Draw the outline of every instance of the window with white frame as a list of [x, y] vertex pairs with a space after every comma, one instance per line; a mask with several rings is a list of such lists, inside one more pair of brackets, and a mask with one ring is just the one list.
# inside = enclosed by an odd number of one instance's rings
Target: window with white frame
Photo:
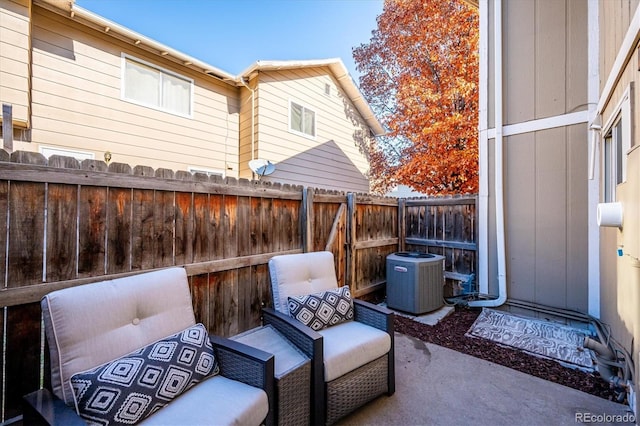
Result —
[[145, 106], [182, 116], [191, 117], [192, 113], [193, 80], [168, 71], [138, 59], [123, 55], [122, 60], [122, 99]]
[[630, 85], [625, 92], [621, 100], [613, 112], [611, 118], [604, 127], [603, 166], [603, 194], [604, 202], [612, 202], [616, 201], [616, 186], [626, 181], [627, 177], [627, 154], [632, 144], [632, 136], [631, 132], [632, 126], [631, 100], [632, 86]]
[[315, 138], [316, 134], [316, 115], [315, 111], [296, 102], [290, 100], [289, 117], [289, 130], [294, 133], [300, 134], [306, 137], [310, 137]]
[[95, 160], [95, 156], [93, 152], [89, 152], [70, 149], [61, 148], [57, 147], [41, 146], [39, 150], [42, 155], [47, 158], [47, 159], [53, 155], [63, 156], [76, 158], [77, 160], [82, 161], [88, 159]]
[[193, 174], [197, 173], [201, 173], [205, 174], [209, 176], [215, 175], [225, 177], [225, 174], [223, 170], [205, 168], [197, 166], [189, 166], [187, 170]]

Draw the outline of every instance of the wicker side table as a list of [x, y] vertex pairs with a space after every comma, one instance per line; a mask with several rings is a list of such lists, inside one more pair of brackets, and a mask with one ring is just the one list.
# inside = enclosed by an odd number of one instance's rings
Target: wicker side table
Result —
[[275, 362], [274, 371], [276, 386], [276, 413], [277, 424], [282, 426], [287, 425], [305, 425], [310, 423], [310, 388], [311, 366], [309, 358], [293, 345], [281, 334], [269, 325], [252, 329], [232, 337], [231, 339], [265, 351], [274, 355]]

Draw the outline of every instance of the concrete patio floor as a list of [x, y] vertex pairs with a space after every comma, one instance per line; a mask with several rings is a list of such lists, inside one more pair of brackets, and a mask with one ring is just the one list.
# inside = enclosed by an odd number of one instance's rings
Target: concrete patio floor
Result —
[[635, 420], [628, 406], [616, 403], [499, 365], [397, 333], [395, 340], [396, 372], [396, 392], [392, 397], [382, 396], [340, 421], [339, 425], [546, 425], [574, 425], [581, 422], [593, 424], [633, 424]]

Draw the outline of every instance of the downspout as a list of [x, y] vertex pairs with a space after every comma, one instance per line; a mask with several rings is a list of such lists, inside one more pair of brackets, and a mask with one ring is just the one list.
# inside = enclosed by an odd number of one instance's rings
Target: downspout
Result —
[[494, 67], [495, 91], [495, 179], [496, 241], [498, 276], [498, 297], [494, 299], [469, 301], [468, 305], [472, 307], [496, 307], [504, 304], [507, 298], [506, 271], [505, 226], [504, 216], [503, 159], [503, 105], [502, 46], [502, 0], [494, 0], [494, 52], [495, 60]]

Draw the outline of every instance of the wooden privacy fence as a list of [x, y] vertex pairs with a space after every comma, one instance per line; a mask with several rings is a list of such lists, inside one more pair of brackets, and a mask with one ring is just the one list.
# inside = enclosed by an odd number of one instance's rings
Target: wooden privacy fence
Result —
[[[72, 158], [53, 156], [48, 160], [36, 153], [16, 152], [10, 155], [0, 149], [0, 306], [5, 310], [0, 319], [0, 335], [4, 349], [0, 364], [2, 387], [2, 421], [20, 416], [20, 396], [48, 384], [48, 352], [45, 347], [39, 302], [42, 296], [54, 290], [176, 265], [186, 267], [197, 321], [204, 323], [213, 334], [229, 336], [259, 325], [261, 308], [271, 304], [267, 262], [273, 255], [330, 249], [334, 254], [340, 284], [348, 284], [357, 298], [384, 288], [386, 256], [400, 249], [445, 250], [452, 273], [466, 274], [475, 270], [475, 255], [464, 254], [473, 247], [446, 248], [442, 239], [421, 231], [432, 227], [426, 223], [441, 214], [422, 214], [438, 204], [422, 205], [426, 200], [405, 200], [250, 181], [230, 179], [170, 170], [86, 160], [81, 163]], [[449, 230], [458, 214], [445, 213], [445, 230], [443, 238], [468, 237], [474, 233]], [[459, 214], [475, 214], [475, 204], [468, 202]], [[416, 228], [406, 242], [402, 231]], [[455, 203], [447, 201], [444, 208], [454, 208]]]
[[445, 256], [445, 274], [446, 283], [444, 295], [446, 297], [477, 292], [476, 272], [477, 262], [477, 196], [463, 197], [423, 199], [405, 199], [399, 200], [400, 223], [403, 228], [399, 232], [403, 236], [401, 250], [428, 252]]

